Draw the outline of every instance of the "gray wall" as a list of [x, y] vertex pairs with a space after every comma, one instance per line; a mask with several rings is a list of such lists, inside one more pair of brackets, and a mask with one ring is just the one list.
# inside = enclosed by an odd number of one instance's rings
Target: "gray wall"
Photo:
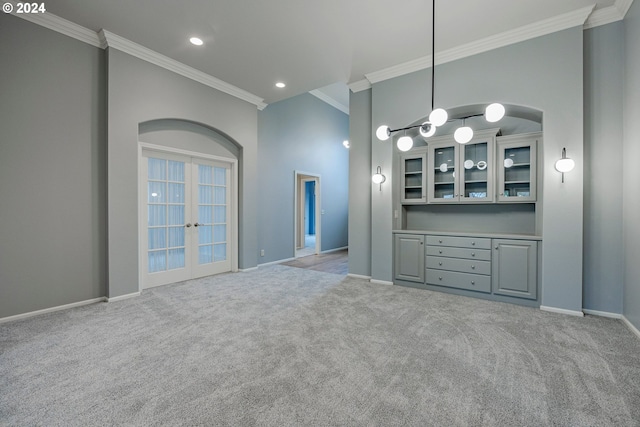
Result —
[[622, 125], [623, 117], [622, 102], [623, 92], [624, 32], [623, 21], [584, 31], [584, 112], [585, 116], [584, 191], [584, 286], [583, 304], [585, 309], [616, 313], [622, 313], [623, 297], [623, 237], [622, 216], [623, 190], [621, 185], [615, 184], [623, 181], [622, 162]]
[[2, 12], [0, 19], [0, 192], [0, 318], [104, 296], [106, 291], [106, 168], [104, 68], [104, 51]]
[[321, 207], [325, 213], [321, 217], [321, 244], [324, 251], [348, 246], [349, 152], [341, 143], [349, 137], [349, 116], [309, 94], [303, 94], [268, 106], [258, 114], [259, 143], [258, 147], [259, 161], [258, 170], [261, 190], [258, 195], [258, 251], [264, 248], [265, 256], [259, 258], [259, 264], [290, 258], [295, 255], [294, 240], [294, 171], [321, 175]]
[[640, 14], [640, 5], [637, 0], [632, 5], [624, 21], [625, 29], [625, 54], [624, 99], [623, 152], [623, 192], [624, 196], [623, 207], [624, 265], [624, 316], [640, 330], [640, 265], [638, 261], [640, 252], [640, 222], [637, 217], [640, 210], [640, 192], [638, 188], [640, 181], [640, 168], [637, 163], [640, 158]]
[[108, 52], [108, 202], [108, 297], [115, 297], [138, 292], [139, 288], [137, 175], [138, 167], [138, 124], [153, 120], [169, 118], [194, 122], [215, 130], [237, 144], [242, 150], [242, 161], [240, 169], [239, 226], [239, 268], [247, 268], [257, 266], [256, 250], [257, 144], [257, 108], [253, 105], [109, 47]]
[[349, 162], [349, 274], [371, 277], [371, 210], [367, 207], [371, 207], [371, 177], [373, 173], [371, 161], [372, 138], [371, 129], [371, 91], [367, 90], [355, 93], [350, 92], [350, 120], [349, 139], [351, 144]]
[[[583, 32], [581, 26], [480, 54], [436, 67], [436, 105], [448, 108], [496, 101], [535, 108], [544, 112], [544, 148], [540, 159], [543, 175], [542, 305], [575, 311], [582, 310], [582, 301], [583, 125]], [[372, 88], [372, 131], [382, 124], [396, 128], [420, 119], [430, 107], [430, 72], [425, 70], [375, 84]], [[371, 185], [372, 203], [371, 274], [374, 279], [391, 282], [392, 258], [392, 198], [390, 185], [381, 193]], [[392, 145], [374, 140], [372, 144], [372, 167], [380, 165], [387, 170], [392, 167]], [[576, 169], [567, 176], [564, 185], [560, 181], [560, 176], [552, 166], [560, 156], [562, 147], [566, 147], [569, 155], [577, 161]]]

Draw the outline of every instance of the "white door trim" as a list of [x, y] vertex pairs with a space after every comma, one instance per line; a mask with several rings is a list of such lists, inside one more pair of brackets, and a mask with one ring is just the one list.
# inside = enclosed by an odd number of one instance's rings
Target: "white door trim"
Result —
[[144, 273], [143, 262], [146, 262], [145, 258], [141, 249], [141, 243], [145, 238], [144, 234], [146, 231], [146, 199], [142, 200], [142, 195], [146, 194], [146, 177], [142, 176], [143, 150], [154, 151], [167, 155], [177, 155], [224, 162], [230, 164], [232, 182], [230, 187], [231, 193], [230, 217], [233, 219], [231, 226], [231, 239], [228, 252], [232, 258], [231, 261], [231, 272], [238, 272], [239, 246], [239, 215], [238, 200], [239, 196], [238, 165], [238, 160], [234, 158], [230, 158], [176, 148], [147, 143], [139, 140], [138, 145], [138, 235], [137, 248], [139, 260], [138, 269], [138, 293], [143, 291]]
[[299, 216], [300, 204], [299, 195], [300, 193], [299, 182], [303, 181], [315, 181], [315, 225], [316, 239], [315, 254], [319, 254], [321, 251], [321, 215], [322, 211], [321, 206], [321, 175], [314, 173], [294, 170], [294, 222], [293, 251], [293, 257], [296, 258], [298, 228], [299, 226]]

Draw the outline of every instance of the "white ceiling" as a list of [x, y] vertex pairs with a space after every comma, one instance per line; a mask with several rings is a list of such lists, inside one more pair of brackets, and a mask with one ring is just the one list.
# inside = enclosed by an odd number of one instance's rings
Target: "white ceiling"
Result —
[[[431, 55], [431, 1], [419, 0], [182, 0], [55, 0], [46, 3], [47, 11], [96, 32], [104, 29], [219, 79], [264, 99], [267, 104], [319, 88], [330, 87], [322, 92], [349, 104], [345, 84], [362, 81], [366, 75]], [[615, 10], [625, 13], [633, 0], [438, 0], [436, 4], [436, 52], [445, 51], [595, 5], [595, 14]], [[202, 47], [192, 46], [187, 40], [195, 34], [206, 42]], [[286, 89], [277, 89], [274, 85], [277, 80], [287, 83]]]

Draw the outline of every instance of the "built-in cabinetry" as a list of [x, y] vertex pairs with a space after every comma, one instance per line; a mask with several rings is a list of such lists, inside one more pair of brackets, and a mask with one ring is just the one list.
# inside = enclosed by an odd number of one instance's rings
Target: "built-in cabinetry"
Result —
[[429, 141], [428, 148], [429, 167], [428, 172], [428, 203], [465, 203], [492, 202], [494, 198], [494, 155], [495, 139], [498, 129], [493, 129], [476, 133], [475, 137], [467, 144], [459, 144], [449, 136], [435, 138]]
[[422, 203], [426, 202], [426, 148], [412, 150], [412, 153], [401, 155], [401, 199], [402, 203]]
[[419, 147], [400, 155], [400, 203], [405, 204], [442, 204], [505, 203], [535, 202], [537, 195], [537, 166], [536, 162], [538, 142], [541, 138], [541, 133], [533, 133], [510, 136], [497, 136], [500, 129], [491, 129], [477, 132], [472, 140], [466, 144], [458, 144], [451, 135], [429, 139], [427, 147]]
[[531, 202], [536, 200], [537, 192], [537, 167], [536, 163], [537, 143], [539, 137], [528, 135], [523, 136], [517, 135], [515, 136], [509, 136], [500, 138], [497, 145], [498, 185], [498, 202]]
[[395, 234], [394, 243], [394, 265], [395, 277], [400, 280], [415, 282], [424, 282], [424, 236], [416, 234]]
[[509, 236], [485, 234], [435, 233], [426, 232], [395, 233], [394, 272], [394, 280], [396, 284], [454, 293], [538, 307], [538, 244], [539, 236]]

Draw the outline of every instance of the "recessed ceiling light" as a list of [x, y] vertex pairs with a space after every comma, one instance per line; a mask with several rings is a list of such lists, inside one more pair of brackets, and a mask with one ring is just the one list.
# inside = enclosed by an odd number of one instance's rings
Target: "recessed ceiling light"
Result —
[[287, 85], [286, 84], [282, 82], [278, 82], [274, 85], [279, 88], [283, 88]]
[[193, 45], [200, 46], [204, 44], [203, 40], [197, 37], [192, 37], [191, 36], [190, 41]]

